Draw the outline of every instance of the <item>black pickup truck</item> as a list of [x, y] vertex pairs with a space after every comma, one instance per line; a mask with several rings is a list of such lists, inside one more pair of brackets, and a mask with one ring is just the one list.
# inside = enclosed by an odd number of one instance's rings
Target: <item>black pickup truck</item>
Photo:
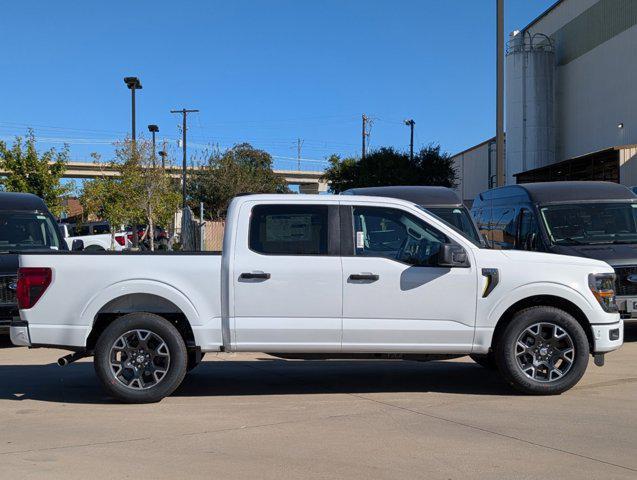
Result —
[[13, 317], [18, 315], [16, 296], [16, 287], [18, 264], [18, 254], [22, 252], [31, 252], [57, 250], [68, 250], [67, 246], [60, 233], [55, 220], [42, 199], [32, 194], [0, 192], [0, 334], [8, 334], [11, 321]]

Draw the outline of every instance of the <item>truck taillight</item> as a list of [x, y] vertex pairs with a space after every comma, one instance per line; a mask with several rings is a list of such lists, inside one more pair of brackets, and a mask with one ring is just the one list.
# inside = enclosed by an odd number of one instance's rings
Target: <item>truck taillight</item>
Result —
[[126, 236], [122, 235], [118, 235], [120, 236], [115, 236], [115, 241], [121, 246], [125, 246], [126, 242]]
[[44, 293], [50, 284], [52, 279], [52, 270], [49, 268], [43, 268], [23, 267], [18, 269], [18, 279], [16, 293], [19, 309], [28, 309], [34, 306], [39, 299]]

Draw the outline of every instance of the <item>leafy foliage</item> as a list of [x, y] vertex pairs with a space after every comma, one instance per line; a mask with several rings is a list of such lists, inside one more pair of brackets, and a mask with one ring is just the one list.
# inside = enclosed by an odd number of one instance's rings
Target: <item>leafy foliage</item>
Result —
[[[153, 157], [151, 144], [146, 141], [133, 141], [127, 140], [116, 147], [115, 159], [110, 163], [119, 173], [119, 177], [108, 177], [104, 176], [85, 182], [80, 200], [86, 211], [109, 221], [114, 227], [125, 224], [143, 224], [148, 226], [151, 250], [154, 250], [154, 227], [158, 225], [167, 226], [172, 222], [173, 216], [179, 207], [180, 197], [177, 182], [171, 178], [168, 172], [157, 163]], [[113, 236], [116, 228], [112, 228]]]
[[415, 154], [412, 162], [408, 153], [400, 152], [390, 147], [378, 149], [367, 154], [365, 159], [351, 158], [341, 159], [338, 155], [334, 155], [329, 158], [330, 165], [325, 172], [325, 179], [330, 182], [330, 187], [333, 192], [339, 193], [351, 188], [399, 185], [431, 185], [451, 187], [455, 187], [457, 178], [451, 157], [446, 153], [441, 153], [440, 145], [428, 145]]
[[204, 207], [213, 219], [224, 218], [231, 199], [240, 193], [288, 193], [289, 190], [284, 179], [272, 171], [272, 157], [265, 151], [256, 149], [247, 143], [241, 143], [222, 153], [213, 153], [198, 172], [191, 174], [188, 183], [188, 194], [194, 209], [198, 208], [200, 201], [204, 202]]
[[73, 189], [72, 185], [62, 185], [60, 181], [69, 160], [69, 150], [66, 144], [60, 153], [53, 148], [39, 154], [36, 148], [36, 139], [33, 131], [29, 130], [25, 138], [17, 137], [10, 149], [4, 141], [0, 141], [0, 166], [6, 173], [6, 177], [0, 179], [0, 184], [5, 191], [12, 192], [22, 192], [35, 194], [43, 199], [53, 214], [59, 216], [62, 211], [61, 199], [63, 195], [70, 193]]

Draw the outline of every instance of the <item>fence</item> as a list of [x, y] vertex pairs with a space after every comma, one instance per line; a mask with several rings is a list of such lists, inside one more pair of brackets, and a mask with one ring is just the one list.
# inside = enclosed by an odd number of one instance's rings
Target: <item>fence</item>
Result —
[[203, 251], [221, 251], [222, 249], [223, 238], [225, 227], [225, 221], [206, 221], [203, 228], [203, 233], [204, 237], [203, 242]]

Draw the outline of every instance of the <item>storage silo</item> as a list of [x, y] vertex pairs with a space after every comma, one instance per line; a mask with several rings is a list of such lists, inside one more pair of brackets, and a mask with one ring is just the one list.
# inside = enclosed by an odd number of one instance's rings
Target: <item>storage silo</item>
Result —
[[507, 108], [506, 113], [506, 170], [507, 184], [515, 184], [514, 174], [555, 163], [555, 115], [554, 108], [556, 63], [553, 45], [550, 38], [541, 34], [531, 35], [527, 32], [512, 32], [509, 42], [506, 61]]

